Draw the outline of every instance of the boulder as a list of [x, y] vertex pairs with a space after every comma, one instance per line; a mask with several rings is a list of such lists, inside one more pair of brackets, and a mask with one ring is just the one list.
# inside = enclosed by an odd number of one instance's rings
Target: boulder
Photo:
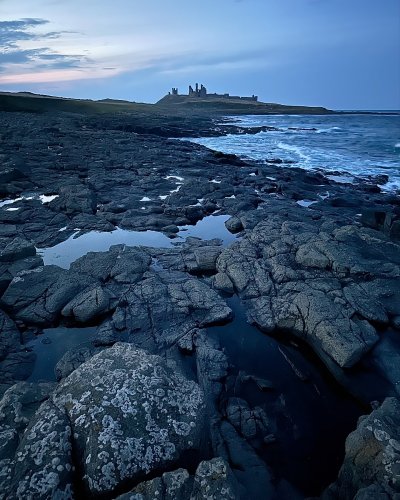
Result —
[[204, 246], [206, 247], [201, 247], [194, 250], [194, 254], [196, 262], [196, 271], [202, 273], [202, 272], [209, 273], [215, 272], [216, 268], [216, 262], [222, 250], [222, 247], [218, 247]]
[[178, 463], [184, 453], [200, 448], [204, 425], [204, 402], [202, 392], [197, 384], [184, 378], [176, 367], [169, 367], [162, 358], [148, 354], [127, 344], [117, 344], [97, 354], [79, 367], [61, 382], [52, 399], [55, 405], [66, 412], [74, 432], [74, 446], [80, 458], [84, 485], [91, 494], [103, 494], [111, 492], [121, 483], [128, 480], [138, 480], [148, 473]]
[[322, 500], [345, 499], [355, 498], [360, 499], [376, 498], [393, 499], [400, 497], [400, 401], [395, 398], [387, 398], [379, 408], [375, 410], [369, 415], [360, 418], [356, 430], [350, 434], [346, 440], [345, 457], [336, 482], [331, 485], [322, 495]]
[[230, 217], [225, 223], [225, 225], [228, 230], [229, 231], [234, 234], [239, 232], [243, 230], [243, 225], [241, 221], [238, 217]]

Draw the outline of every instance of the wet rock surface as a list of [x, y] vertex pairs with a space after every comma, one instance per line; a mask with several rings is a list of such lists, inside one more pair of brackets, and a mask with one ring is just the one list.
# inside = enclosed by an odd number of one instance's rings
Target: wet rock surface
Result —
[[[293, 499], [322, 494], [324, 498], [391, 498], [398, 495], [398, 399], [400, 383], [399, 359], [400, 289], [399, 197], [381, 192], [382, 179], [367, 177], [354, 186], [336, 183], [321, 172], [306, 172], [276, 159], [258, 163], [213, 151], [176, 138], [242, 133], [237, 127], [199, 117], [48, 114], [1, 113], [2, 163], [0, 170], [0, 303], [0, 383], [1, 481], [3, 498], [274, 498]], [[302, 450], [303, 424], [291, 415], [286, 392], [253, 367], [269, 356], [261, 349], [235, 358], [214, 332], [230, 321], [236, 326], [230, 296], [240, 303], [249, 321], [279, 343], [279, 359], [288, 366], [291, 378], [325, 401], [304, 361], [303, 344], [320, 358], [317, 371], [356, 400], [342, 413], [365, 414], [370, 403], [383, 405], [361, 420], [346, 442], [346, 454], [337, 481], [335, 469], [323, 485], [314, 486], [311, 470], [307, 480], [290, 482], [278, 473], [285, 434], [293, 434], [292, 453], [285, 452], [285, 461], [309, 461]], [[115, 230], [154, 231], [170, 239], [168, 248], [119, 244], [101, 251], [88, 246], [69, 266], [45, 265], [40, 251], [86, 234], [107, 234]], [[78, 343], [54, 361], [57, 383], [27, 383], [36, 359], [29, 343], [41, 329], [60, 326], [97, 327], [91, 342]], [[229, 240], [210, 237], [206, 225], [201, 238], [186, 236], [184, 231], [200, 221], [211, 224], [215, 215], [223, 215]], [[332, 417], [324, 432], [329, 433], [337, 419]], [[312, 199], [312, 206], [297, 204]], [[290, 432], [281, 422], [290, 422]]]

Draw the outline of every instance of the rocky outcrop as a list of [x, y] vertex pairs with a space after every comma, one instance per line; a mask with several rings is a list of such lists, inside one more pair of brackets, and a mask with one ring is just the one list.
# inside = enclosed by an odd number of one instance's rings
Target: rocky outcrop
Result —
[[360, 418], [357, 429], [349, 435], [346, 441], [346, 448], [344, 461], [339, 473], [338, 480], [327, 489], [322, 496], [323, 500], [343, 499], [344, 500], [356, 498], [365, 500], [374, 498], [378, 499], [394, 499], [400, 497], [400, 403], [398, 399], [392, 398], [387, 398], [380, 407], [367, 416]]
[[[137, 481], [149, 473], [179, 463], [187, 452], [200, 453], [204, 436], [204, 396], [198, 385], [182, 376], [176, 366], [169, 366], [160, 357], [147, 354], [127, 344], [117, 344], [112, 347], [95, 355], [76, 369], [60, 383], [47, 401], [43, 403], [31, 419], [29, 425], [15, 451], [13, 459], [8, 458], [2, 491], [9, 491], [8, 497], [29, 497], [48, 498], [53, 495], [63, 498], [71, 491], [72, 469], [75, 465], [83, 472], [83, 482], [87, 491], [94, 495], [109, 493], [126, 483]], [[74, 463], [71, 454], [72, 447], [76, 450], [75, 459], [79, 459], [79, 464]], [[10, 440], [14, 432], [11, 422], [9, 426]]]
[[340, 227], [326, 227], [322, 224], [300, 222], [296, 223], [286, 222], [282, 217], [272, 216], [266, 221], [256, 224], [253, 230], [239, 242], [222, 252], [217, 262], [218, 278], [216, 285], [221, 289], [229, 289], [225, 284], [231, 282], [247, 307], [249, 319], [265, 331], [288, 329], [308, 342], [322, 358], [331, 357], [340, 367], [352, 367], [377, 342], [378, 336], [373, 325], [377, 323], [388, 324], [389, 318], [397, 315], [400, 295], [400, 248], [373, 231], [357, 229], [352, 226]]
[[122, 295], [120, 304], [113, 316], [113, 324], [117, 330], [128, 332], [137, 345], [152, 349], [156, 346], [165, 348], [175, 343], [191, 331], [197, 328], [229, 321], [232, 317], [232, 312], [223, 299], [205, 283], [197, 279], [189, 277], [186, 273], [162, 271], [158, 273], [148, 273], [143, 280], [132, 286]]

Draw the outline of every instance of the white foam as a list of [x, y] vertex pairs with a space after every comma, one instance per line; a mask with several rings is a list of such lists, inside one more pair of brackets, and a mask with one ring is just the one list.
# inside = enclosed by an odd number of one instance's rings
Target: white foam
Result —
[[310, 157], [304, 153], [300, 147], [281, 142], [278, 142], [277, 147], [286, 151], [287, 151], [291, 152], [295, 154], [300, 158], [307, 161], [310, 160]]
[[223, 181], [219, 181], [215, 179], [212, 180], [208, 182], [211, 182], [209, 183], [219, 184]]
[[17, 211], [21, 208], [19, 207], [15, 207], [13, 208], [8, 208], [5, 210], [10, 211]]
[[49, 203], [50, 202], [59, 197], [59, 195], [40, 195], [39, 198], [43, 204]]
[[250, 173], [249, 176], [256, 176], [256, 173]]
[[169, 175], [163, 178], [167, 180], [171, 179], [175, 179], [179, 181], [184, 181], [184, 178], [176, 175]]
[[147, 197], [143, 197], [143, 198], [138, 201], [144, 202], [148, 202], [151, 201], [151, 198]]
[[237, 197], [234, 195], [230, 195], [232, 196], [226, 196], [225, 199], [234, 199]]
[[158, 197], [162, 200], [164, 200], [169, 196], [167, 195], [161, 195]]
[[296, 202], [296, 203], [302, 207], [308, 208], [310, 206], [316, 203], [317, 203], [317, 201], [309, 200], [300, 200]]
[[326, 175], [327, 178], [334, 181], [338, 183], [348, 184], [349, 183], [353, 183], [355, 179], [354, 178], [354, 177], [346, 175]]
[[396, 143], [394, 147], [396, 148], [400, 148], [400, 142]]
[[0, 207], [6, 206], [7, 205], [12, 204], [23, 199], [22, 197], [18, 198], [17, 198], [13, 200], [5, 200], [1, 202], [0, 203]]
[[317, 134], [322, 133], [328, 133], [341, 130], [343, 129], [340, 127], [334, 126], [324, 129], [318, 129], [316, 132]]

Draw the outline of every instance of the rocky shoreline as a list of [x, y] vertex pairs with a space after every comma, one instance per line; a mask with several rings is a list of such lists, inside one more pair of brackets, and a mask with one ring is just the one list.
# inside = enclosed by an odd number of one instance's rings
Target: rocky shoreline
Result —
[[[44, 114], [0, 113], [2, 151], [0, 173], [0, 498], [395, 498], [400, 495], [400, 435], [398, 425], [400, 392], [400, 196], [383, 192], [380, 187], [388, 179], [367, 177], [352, 185], [336, 182], [322, 172], [308, 172], [286, 165], [277, 157], [262, 162], [245, 161], [186, 141], [181, 138], [254, 132], [203, 116]], [[131, 232], [130, 245], [118, 244], [99, 253], [98, 248], [83, 249], [80, 256], [61, 267], [44, 263], [46, 250], [83, 234]], [[32, 342], [52, 342], [46, 331], [60, 327], [68, 329], [92, 327], [93, 335], [71, 347], [67, 340], [57, 359], [49, 359], [46, 380], [32, 380], [32, 373], [37, 362]], [[218, 214], [230, 217], [224, 223], [232, 238], [223, 240], [190, 237], [190, 229], [203, 222], [205, 235]], [[305, 442], [312, 440], [305, 430], [312, 411], [322, 420], [314, 431], [325, 435], [327, 450]], [[150, 231], [161, 243], [155, 245], [132, 244], [136, 232]], [[221, 325], [230, 325], [230, 333], [244, 340], [234, 353]], [[290, 471], [299, 467], [299, 461], [312, 463], [302, 480]], [[309, 408], [301, 418], [299, 408], [313, 400], [325, 413]], [[274, 343], [269, 354], [258, 339], [271, 339]], [[280, 383], [287, 379], [299, 399]], [[333, 461], [324, 459], [324, 453], [334, 455]], [[241, 313], [250, 323], [238, 322]]]

